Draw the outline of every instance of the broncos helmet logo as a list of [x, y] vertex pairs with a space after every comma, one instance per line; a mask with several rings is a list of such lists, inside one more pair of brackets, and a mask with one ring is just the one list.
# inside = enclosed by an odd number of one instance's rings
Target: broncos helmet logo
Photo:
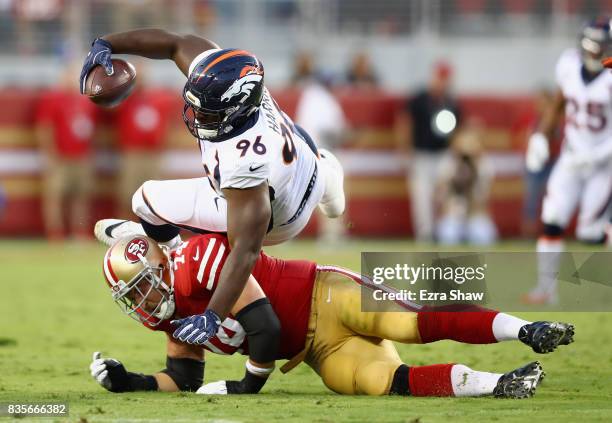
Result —
[[263, 75], [255, 73], [251, 73], [244, 76], [237, 80], [222, 94], [221, 99], [222, 102], [225, 102], [239, 95], [246, 94], [240, 101], [241, 103], [245, 101], [245, 99], [249, 97], [253, 89], [257, 84], [261, 82]]

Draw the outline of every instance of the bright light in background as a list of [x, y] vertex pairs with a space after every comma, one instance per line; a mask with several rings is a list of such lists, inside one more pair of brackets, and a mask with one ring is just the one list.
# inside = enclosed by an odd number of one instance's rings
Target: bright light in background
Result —
[[447, 109], [443, 109], [436, 113], [432, 121], [432, 125], [433, 131], [439, 135], [448, 135], [456, 128], [457, 124], [457, 119], [454, 113]]

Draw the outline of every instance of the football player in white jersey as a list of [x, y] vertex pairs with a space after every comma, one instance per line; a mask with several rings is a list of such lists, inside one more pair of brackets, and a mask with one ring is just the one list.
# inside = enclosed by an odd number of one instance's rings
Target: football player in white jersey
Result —
[[97, 65], [104, 66], [108, 75], [112, 74], [111, 54], [132, 54], [154, 59], [171, 59], [188, 79], [183, 91], [184, 105], [183, 118], [190, 132], [196, 137], [207, 177], [183, 180], [147, 181], [133, 196], [133, 210], [141, 219], [142, 225], [110, 219], [98, 222], [95, 231], [97, 238], [109, 245], [117, 238], [130, 233], [145, 233], [157, 241], [177, 245], [181, 227], [199, 232], [226, 232], [232, 249], [220, 277], [220, 285], [204, 313], [185, 320], [175, 333], [189, 329], [192, 333], [190, 343], [201, 344], [216, 333], [218, 327], [238, 298], [244, 287], [263, 244], [276, 244], [292, 238], [304, 228], [317, 204], [328, 217], [336, 217], [344, 213], [343, 173], [339, 162], [329, 153], [318, 149], [312, 139], [281, 110], [264, 86], [264, 67], [257, 57], [244, 50], [222, 49], [215, 43], [194, 35], [179, 35], [158, 29], [142, 29], [103, 36], [95, 40], [85, 61], [81, 75], [82, 87], [90, 70]]
[[579, 208], [576, 237], [591, 244], [605, 241], [605, 226], [609, 219], [610, 203], [612, 192], [612, 73], [604, 71], [601, 60], [608, 55], [612, 39], [610, 18], [599, 18], [586, 25], [580, 37], [579, 49], [566, 50], [561, 56], [556, 67], [556, 78], [558, 89], [553, 107], [544, 115], [538, 131], [530, 137], [525, 163], [530, 171], [539, 171], [549, 159], [548, 141], [561, 118], [565, 116], [565, 137], [560, 157], [554, 167], [548, 182], [542, 209], [543, 232], [537, 244], [539, 268], [537, 286], [523, 298], [525, 302], [538, 304], [558, 302], [556, 276], [563, 248], [562, 235], [575, 211]]

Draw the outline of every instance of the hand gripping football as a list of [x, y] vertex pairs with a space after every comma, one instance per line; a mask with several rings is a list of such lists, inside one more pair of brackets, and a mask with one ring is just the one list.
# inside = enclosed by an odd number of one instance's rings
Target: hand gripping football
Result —
[[109, 108], [114, 107], [121, 103], [126, 98], [127, 98], [135, 86], [136, 75], [136, 71], [133, 65], [126, 61], [114, 58], [112, 61], [114, 71], [112, 75], [108, 76], [102, 66], [98, 65], [93, 68], [87, 76], [85, 84], [84, 93], [89, 99], [100, 106]]

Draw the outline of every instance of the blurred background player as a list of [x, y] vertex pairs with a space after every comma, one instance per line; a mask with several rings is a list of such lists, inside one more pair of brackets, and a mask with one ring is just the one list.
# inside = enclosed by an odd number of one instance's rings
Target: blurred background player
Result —
[[[297, 86], [301, 89], [295, 112], [295, 122], [306, 130], [317, 142], [318, 146], [332, 152], [344, 142], [348, 134], [348, 125], [342, 107], [332, 91], [334, 79], [333, 75], [329, 72], [315, 70], [313, 57], [307, 53], [301, 53], [296, 63], [294, 81], [300, 82]], [[330, 219], [321, 214], [318, 220], [318, 238], [323, 248], [329, 247], [343, 241], [345, 234], [345, 224], [343, 216], [334, 219]]]
[[138, 77], [138, 82], [134, 91], [116, 110], [116, 133], [119, 156], [119, 166], [117, 200], [119, 216], [126, 218], [132, 216], [131, 198], [134, 192], [147, 180], [164, 178], [160, 167], [161, 155], [165, 146], [173, 110], [171, 109], [172, 99], [166, 90], [155, 89], [149, 84], [146, 66], [144, 61], [136, 62]]
[[315, 59], [313, 53], [307, 50], [299, 50], [293, 59], [290, 81], [290, 86], [294, 88], [301, 88], [303, 84], [304, 86], [311, 82], [318, 72], [315, 66]]
[[446, 155], [452, 138], [458, 126], [461, 116], [460, 108], [450, 91], [452, 79], [452, 70], [449, 64], [445, 62], [438, 62], [434, 67], [430, 81], [428, 86], [415, 94], [413, 98], [407, 102], [405, 108], [399, 112], [396, 122], [396, 137], [401, 152], [410, 157], [410, 169], [408, 173], [407, 183], [410, 188], [410, 192], [413, 228], [418, 241], [433, 241], [435, 212], [434, 207], [434, 194], [440, 164]]
[[349, 86], [356, 89], [373, 89], [379, 87], [379, 79], [369, 56], [367, 53], [362, 51], [355, 54], [352, 58], [346, 74], [346, 81]]
[[[545, 191], [546, 184], [554, 163], [558, 157], [561, 144], [560, 135], [560, 124], [553, 130], [553, 138], [549, 144], [551, 156], [542, 169], [534, 172], [526, 168], [524, 179], [523, 214], [521, 225], [521, 235], [531, 238], [537, 236], [540, 220], [541, 204]], [[538, 127], [544, 115], [552, 105], [554, 98], [553, 92], [546, 88], [540, 88], [535, 95], [533, 107], [526, 110], [518, 119], [513, 128], [514, 144], [526, 152], [529, 138]]]
[[96, 109], [94, 104], [79, 93], [75, 79], [78, 75], [80, 65], [73, 63], [65, 69], [57, 86], [44, 93], [39, 102], [35, 122], [35, 132], [37, 141], [46, 160], [42, 197], [44, 221], [47, 238], [51, 240], [62, 240], [68, 233], [64, 226], [63, 202], [67, 199], [70, 206], [69, 220], [71, 233], [76, 239], [91, 239], [90, 219], [91, 215], [90, 206], [94, 173], [92, 152], [96, 119]]
[[584, 27], [579, 40], [579, 48], [566, 50], [560, 57], [556, 67], [556, 80], [558, 87], [554, 102], [543, 118], [536, 133], [530, 137], [526, 158], [528, 170], [535, 172], [542, 170], [549, 158], [549, 143], [558, 122], [565, 114], [565, 139], [561, 154], [553, 169], [548, 182], [542, 209], [543, 230], [537, 245], [539, 267], [537, 286], [523, 300], [529, 303], [557, 303], [558, 299], [556, 276], [560, 263], [563, 246], [562, 235], [576, 209], [579, 209], [576, 233], [577, 238], [587, 243], [602, 243], [605, 239], [605, 227], [609, 219], [610, 200], [612, 193], [612, 100], [609, 93], [612, 82], [612, 74], [604, 71], [601, 60], [609, 54], [611, 42], [610, 18], [597, 18]]
[[451, 145], [450, 155], [446, 156], [440, 164], [437, 187], [435, 194], [440, 211], [440, 216], [436, 225], [436, 240], [443, 244], [457, 244], [463, 242], [478, 245], [488, 245], [493, 243], [497, 237], [496, 227], [488, 212], [490, 189], [493, 175], [493, 171], [486, 158], [482, 157], [481, 129], [477, 123], [467, 123], [455, 137]]

